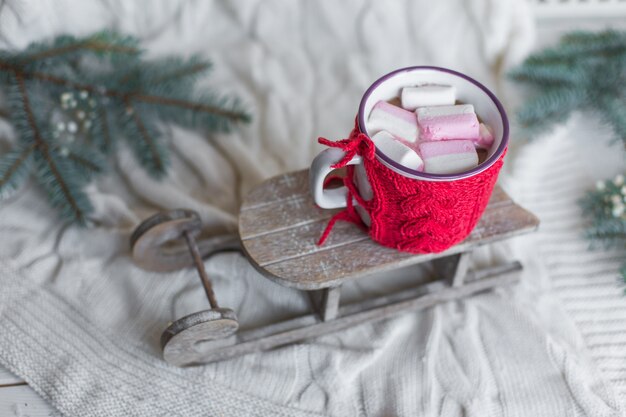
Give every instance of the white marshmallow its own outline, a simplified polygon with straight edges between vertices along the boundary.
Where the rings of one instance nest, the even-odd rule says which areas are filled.
[[[384,101],[379,101],[373,108],[369,116],[367,123],[367,130],[370,135],[374,135],[378,132],[382,131],[386,131],[390,133],[395,137],[400,138],[408,142],[415,142],[418,137],[418,130],[417,119],[415,113],[400,108]]]
[[[416,151],[390,134],[389,132],[381,131],[372,137],[372,140],[377,148],[394,161],[410,169],[421,171],[423,170],[423,161]]]
[[[454,86],[440,85],[421,85],[423,86],[411,87],[406,87],[402,89],[401,96],[401,101],[403,109],[414,111],[417,107],[431,106],[454,105],[456,101],[456,90]]]
[[[423,118],[427,119],[432,118],[445,116],[449,116],[465,114],[475,114],[473,105],[469,104],[461,104],[459,105],[454,105],[438,106],[419,108],[416,111],[418,119]]]

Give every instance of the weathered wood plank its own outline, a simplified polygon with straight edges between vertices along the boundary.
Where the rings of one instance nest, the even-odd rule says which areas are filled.
[[[0,388],[0,416],[5,417],[59,417],[62,416],[49,405],[34,391],[26,385],[20,385]]]
[[[300,171],[287,173],[272,178],[266,181],[249,192],[241,209],[243,211],[255,209],[268,205],[275,205],[282,204],[284,199],[290,199],[296,197],[308,196],[309,190],[309,185],[308,170],[302,170]]]
[[[255,263],[262,267],[276,263],[296,259],[300,259],[321,252],[325,252],[333,248],[369,239],[368,235],[352,223],[342,222],[336,223],[333,231],[323,246],[318,246],[317,242],[327,224],[328,220],[322,220],[280,232],[263,235],[247,240],[242,240],[244,246]]]
[[[342,209],[329,210],[322,209],[315,205],[312,199],[309,196],[296,199],[288,199],[279,204],[274,204],[262,206],[257,209],[241,212],[239,224],[239,231],[240,235],[248,239],[289,229],[322,220],[326,221]]]

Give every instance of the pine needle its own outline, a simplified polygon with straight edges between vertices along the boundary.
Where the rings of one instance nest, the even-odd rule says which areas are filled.
[[[13,195],[19,188],[25,180],[29,172],[34,146],[30,145],[23,148],[17,148],[8,152],[0,157],[0,198],[7,198]]]

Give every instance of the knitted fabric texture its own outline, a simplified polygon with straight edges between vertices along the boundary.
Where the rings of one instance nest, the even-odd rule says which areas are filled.
[[[343,181],[348,190],[346,209],[336,214],[329,222],[318,243],[322,245],[329,235],[336,221],[348,221],[365,228],[364,224],[355,209],[354,201],[369,214],[371,221],[369,236],[381,245],[412,253],[435,253],[443,251],[460,242],[468,236],[476,225],[487,205],[502,165],[505,152],[493,165],[481,173],[465,179],[438,182],[414,180],[397,173],[383,165],[375,156],[375,146],[368,136],[355,127],[348,138],[335,142],[322,138],[317,139],[320,143],[330,147],[336,147],[345,151],[345,157],[331,168],[345,167],[356,154],[362,157],[365,170],[374,196],[366,202],[360,195],[355,184],[354,167],[349,165]]]

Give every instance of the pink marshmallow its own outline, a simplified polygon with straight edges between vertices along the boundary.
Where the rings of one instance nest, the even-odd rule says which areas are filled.
[[[406,167],[418,171],[422,171],[424,166],[422,159],[415,150],[386,131],[381,131],[372,137],[372,140],[376,147],[382,151],[388,157]]]
[[[367,124],[367,130],[371,136],[381,131],[386,131],[399,138],[411,143],[417,141],[418,133],[417,119],[415,113],[403,109],[383,101],[379,101],[373,108],[369,116]]]
[[[460,139],[479,140],[479,123],[472,105],[464,104],[466,105],[440,106],[418,108],[416,111],[420,134],[421,139],[430,141],[435,140]]]
[[[447,140],[443,141],[437,141],[421,142],[418,146],[419,152],[424,162],[424,172],[434,174],[453,174],[463,172],[475,167],[478,165],[478,155],[476,150],[472,141],[468,140]]]
[[[492,129],[487,125],[483,123],[480,123],[479,130],[479,138],[475,142],[476,147],[485,149],[489,150],[495,141]]]

